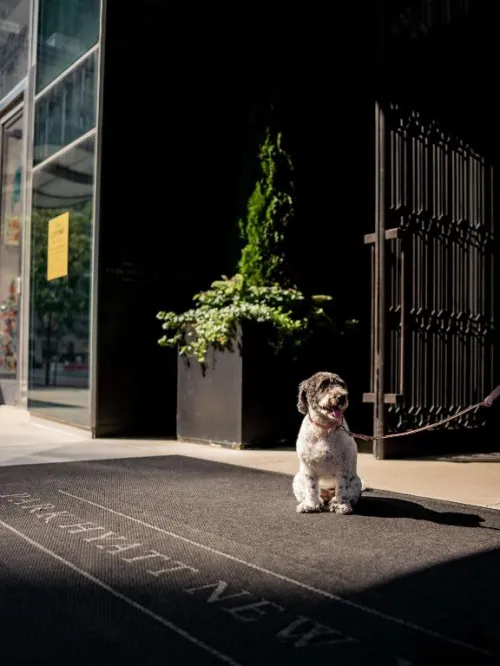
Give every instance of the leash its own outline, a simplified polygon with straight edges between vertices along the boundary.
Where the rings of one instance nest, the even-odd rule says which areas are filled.
[[[400,433],[393,433],[382,436],[370,436],[351,432],[345,428],[342,424],[338,427],[342,428],[345,432],[354,438],[366,441],[370,441],[374,440],[378,441],[388,439],[408,436],[428,430],[432,429],[449,422],[462,416],[467,413],[480,407],[486,407],[490,408],[495,400],[500,396],[500,385],[482,401],[466,408],[455,414],[432,424],[428,424],[424,426]]]

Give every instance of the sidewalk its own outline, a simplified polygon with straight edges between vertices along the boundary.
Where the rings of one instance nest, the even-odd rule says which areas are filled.
[[[235,451],[216,447],[161,440],[91,440],[85,432],[30,417],[28,413],[20,410],[1,406],[0,411],[0,466],[110,459],[115,458],[178,455],[211,460],[292,475],[297,471],[297,459],[294,450]],[[455,458],[377,461],[369,454],[359,454],[359,473],[364,479],[368,487],[412,495],[500,509],[500,453],[481,456],[459,456]]]

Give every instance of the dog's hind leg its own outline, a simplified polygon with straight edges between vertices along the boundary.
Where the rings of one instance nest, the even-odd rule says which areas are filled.
[[[335,490],[335,496],[330,500],[329,507],[330,511],[333,512],[344,515],[352,513],[354,507],[358,502],[360,498],[362,490],[362,481],[357,475],[356,476],[349,478],[342,476],[336,479]]]

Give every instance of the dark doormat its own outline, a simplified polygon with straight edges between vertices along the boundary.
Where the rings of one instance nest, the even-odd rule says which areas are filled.
[[[166,457],[11,467],[0,468],[0,663],[8,665],[129,665],[199,664],[266,665],[315,663],[394,666],[441,663],[447,659],[474,664],[500,663],[500,514],[491,510],[375,492],[365,494],[356,515],[296,515],[290,477],[184,457]]]

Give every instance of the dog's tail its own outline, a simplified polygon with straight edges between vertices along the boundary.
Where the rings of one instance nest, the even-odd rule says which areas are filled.
[[[361,492],[369,491],[373,489],[372,488],[368,486],[363,478],[361,478]]]
[[[324,487],[320,489],[321,497],[325,503],[328,501],[335,495],[335,488],[333,485],[332,487],[324,488]],[[373,489],[365,483],[363,478],[360,478],[361,484],[361,492],[369,491]]]

